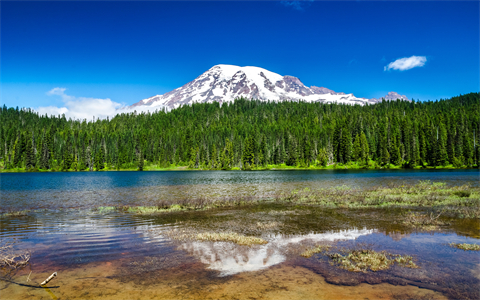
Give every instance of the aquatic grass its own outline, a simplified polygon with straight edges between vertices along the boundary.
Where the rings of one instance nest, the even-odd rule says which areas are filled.
[[[30,211],[30,210],[13,211],[12,209],[12,211],[8,211],[4,213],[0,214],[0,218],[9,217],[26,217]]]
[[[116,207],[110,206],[108,207],[100,207],[96,208],[96,211],[99,213],[106,213],[111,212],[116,210]]]
[[[265,230],[277,228],[282,225],[281,223],[277,222],[273,221],[275,222],[269,222],[265,223],[259,222],[256,223],[256,227],[259,229]]]
[[[445,212],[445,210],[441,210],[436,216],[432,211],[430,214],[426,214],[411,212],[404,217],[403,224],[407,226],[428,231],[436,230],[441,226],[446,224],[438,219],[441,214]]]
[[[184,241],[187,240],[205,241],[216,242],[232,242],[236,244],[241,245],[250,246],[256,244],[267,244],[268,242],[261,238],[251,236],[247,236],[233,232],[196,232],[196,230],[192,228],[188,229],[181,229],[183,230],[176,229],[161,233],[172,239]]]
[[[126,209],[127,212],[137,214],[146,215],[164,213],[172,212],[176,212],[186,210],[179,205],[172,205],[167,208],[160,208],[157,206],[131,206],[127,208]]]
[[[450,243],[449,242],[449,246],[455,248],[456,248],[467,251],[480,251],[480,245],[476,244],[469,244],[465,243],[461,244],[462,243],[452,243],[454,242]]]
[[[158,199],[152,206],[119,206],[115,208],[119,212],[143,215],[150,215],[188,211],[209,210],[221,208],[242,207],[267,203],[292,204],[306,206],[313,205],[326,208],[368,208],[375,207],[384,208],[397,207],[406,208],[421,207],[444,211],[443,215],[464,218],[480,218],[480,188],[472,187],[467,185],[451,187],[447,187],[445,183],[440,182],[421,181],[416,185],[404,185],[392,184],[387,187],[380,187],[365,189],[354,188],[343,186],[313,190],[307,189],[278,194],[260,195],[222,196],[217,195],[194,197],[186,197],[173,200]],[[288,212],[278,212],[273,211],[269,214],[288,214]],[[112,208],[100,208],[101,212],[108,212]]]
[[[319,246],[305,250],[301,255],[302,257],[309,258],[315,254],[320,253],[322,253],[328,251],[333,247],[329,245],[319,245]]]
[[[407,255],[403,256],[398,254],[392,254],[385,251],[378,252],[370,249],[356,249],[350,251],[344,255],[337,253],[331,253],[326,255],[332,260],[330,264],[351,272],[361,272],[366,273],[370,270],[374,272],[388,269],[396,263],[401,267],[412,268],[419,268],[413,261],[412,257]]]
[[[231,242],[235,243],[239,245],[243,245],[250,246],[256,244],[267,244],[268,242],[261,238],[249,236],[245,236],[234,232],[221,233],[209,232],[203,232],[205,233],[200,233],[195,236],[195,239],[201,241],[211,241],[216,242],[220,241],[227,242]]]

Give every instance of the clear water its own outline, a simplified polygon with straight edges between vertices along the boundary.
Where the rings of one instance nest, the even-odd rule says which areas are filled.
[[[316,189],[342,185],[358,188],[365,188],[403,183],[414,184],[421,180],[427,180],[445,182],[449,185],[458,185],[469,184],[477,187],[480,183],[480,172],[475,170],[316,170],[294,170],[290,171],[269,171],[253,172],[231,171],[168,171],[136,172],[68,172],[46,173],[1,173],[1,209],[33,209],[86,208],[95,206],[124,205],[154,205],[158,199],[175,199],[196,196],[216,197],[237,195],[252,195],[261,196],[305,188]]]
[[[15,250],[28,250],[32,252],[31,264],[26,268],[0,276],[1,299],[77,299],[94,298],[104,299],[183,298],[309,298],[343,299],[374,298],[396,299],[409,298],[425,299],[446,297],[473,298],[479,295],[475,288],[480,284],[480,257],[478,252],[469,252],[451,248],[447,244],[451,242],[480,244],[479,220],[452,220],[452,225],[439,232],[418,232],[393,225],[392,221],[402,210],[380,212],[376,210],[332,211],[310,208],[285,208],[269,205],[247,208],[158,216],[139,216],[114,212],[100,213],[93,211],[93,207],[122,204],[135,205],[149,205],[162,198],[187,197],[193,195],[219,196],[244,194],[263,195],[307,187],[312,189],[343,185],[359,188],[406,183],[416,183],[420,180],[442,181],[450,185],[479,185],[479,172],[475,170],[365,171],[330,170],[326,171],[274,171],[252,172],[222,171],[59,173],[22,173],[1,175],[1,211],[32,209],[27,217],[0,219],[0,240],[16,241]],[[414,256],[421,269],[394,268],[390,270],[366,274],[352,273],[334,268],[320,255],[307,259],[298,255],[307,246],[325,242],[332,243],[340,248],[362,243],[368,244],[375,249]],[[174,228],[205,228],[212,231],[231,227],[253,236],[252,223],[280,221],[284,226],[261,234],[268,244],[249,247],[220,242],[186,242],[170,240],[164,233]],[[55,271],[59,274],[51,283],[48,290],[35,286]],[[284,209],[287,214],[273,214],[269,212]]]

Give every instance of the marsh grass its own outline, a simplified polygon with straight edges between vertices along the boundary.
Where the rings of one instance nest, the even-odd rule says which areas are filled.
[[[447,187],[445,183],[425,181],[421,181],[416,185],[391,185],[387,187],[381,187],[366,189],[355,189],[344,186],[315,190],[306,189],[302,190],[295,190],[289,193],[282,193],[275,195],[249,195],[221,197],[214,195],[210,197],[188,197],[175,200],[158,199],[156,205],[148,206],[118,206],[113,208],[120,212],[144,215],[150,215],[186,211],[208,210],[222,208],[241,207],[269,203],[304,205],[313,205],[328,208],[366,208],[377,207],[382,208],[399,207],[403,208],[418,207],[434,208],[442,211],[443,215],[447,216],[465,218],[480,218],[480,188],[475,188],[467,185],[451,187]],[[280,214],[285,215],[297,213],[286,211],[281,212],[271,211],[271,215]],[[411,216],[412,222],[424,222],[420,216]]]
[[[419,268],[413,261],[412,257],[407,255],[403,256],[398,254],[392,254],[385,251],[378,252],[370,249],[354,249],[356,250],[351,250],[344,255],[337,253],[327,254],[331,260],[330,264],[349,271],[352,272],[362,272],[366,273],[370,270],[374,272],[389,269],[393,264],[397,263],[399,266],[409,268]]]
[[[456,248],[467,251],[480,251],[480,245],[476,244],[472,244],[462,243],[464,244],[458,243],[450,243],[449,246],[455,248]]]
[[[275,222],[266,222],[268,223],[257,222],[256,225],[258,229],[266,230],[273,229],[280,227],[282,224],[278,222],[274,221]]]
[[[235,243],[239,245],[243,245],[250,246],[256,244],[267,244],[267,241],[257,237],[247,236],[241,235],[237,233],[233,232],[222,233],[208,232],[200,233],[195,236],[195,239],[201,241],[211,241],[215,242],[220,241],[227,242],[231,242]]]
[[[351,249],[338,249],[330,245],[320,245],[316,247],[308,249],[300,255],[306,258],[309,258],[315,254],[320,253],[324,255],[330,259],[329,263],[333,266],[352,272],[360,272],[367,273],[369,270],[374,272],[389,269],[392,265],[396,264],[401,267],[410,268],[419,268],[415,263],[412,256],[395,254],[390,253],[386,251],[376,251],[372,249],[366,244],[359,244]],[[330,252],[331,249],[337,249],[337,251]]]
[[[432,211],[430,214],[426,214],[411,212],[404,217],[403,224],[407,226],[422,230],[429,231],[437,230],[440,227],[438,226],[449,225],[444,222],[439,220],[440,215],[444,212],[444,210],[435,215]]]
[[[267,244],[268,242],[261,238],[251,236],[247,236],[233,232],[202,232],[198,233],[193,229],[184,229],[182,230],[172,230],[165,233],[164,234],[172,239],[177,240],[185,241],[186,240],[207,241],[214,242],[231,242],[240,245],[251,246],[257,244]]]
[[[11,210],[13,211],[8,211],[4,213],[0,214],[0,218],[13,217],[13,218],[18,217],[26,217],[30,211],[30,210],[15,211]]]
[[[319,245],[319,246],[312,248],[308,249],[301,254],[302,257],[309,258],[315,254],[319,253],[323,253],[328,251],[333,247],[329,245]]]

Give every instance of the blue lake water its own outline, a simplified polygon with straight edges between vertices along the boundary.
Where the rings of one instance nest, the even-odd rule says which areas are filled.
[[[1,173],[1,188],[2,192],[11,191],[60,190],[69,191],[139,187],[182,185],[246,184],[268,184],[290,182],[326,181],[355,186],[370,186],[383,185],[393,181],[398,181],[411,183],[420,180],[440,181],[455,185],[464,184],[470,184],[476,186],[480,185],[480,172],[474,168],[467,170],[300,170],[256,171],[252,172],[234,171],[160,171],[138,172],[65,172],[39,173]]]
[[[69,172],[47,173],[1,173],[1,191],[2,203],[0,210],[23,209],[31,209],[84,208],[98,206],[125,205],[154,205],[159,199],[172,200],[200,196],[210,197],[247,196],[265,197],[279,193],[308,188],[312,190],[340,186],[363,189],[378,186],[391,186],[403,184],[415,184],[421,181],[444,182],[450,185],[464,185],[479,186],[479,170],[311,170],[294,170],[290,171],[257,171],[253,172],[231,171],[163,171],[141,172]]]
[[[480,243],[476,230],[479,220],[456,220],[441,230],[424,232],[400,226],[392,221],[405,212],[400,210],[381,212],[373,210],[324,210],[311,207],[280,207],[268,204],[261,208],[233,208],[175,215],[142,216],[114,211],[103,212],[92,208],[103,206],[134,205],[155,205],[158,200],[194,197],[224,197],[238,195],[261,197],[307,188],[312,190],[340,186],[363,189],[379,186],[395,186],[428,180],[454,186],[463,185],[479,186],[479,170],[297,170],[293,171],[191,171],[15,173],[0,174],[1,212],[12,210],[31,210],[26,217],[5,217],[0,219],[0,241],[15,241],[14,249],[32,251],[30,267],[5,275],[9,281],[0,281],[2,297],[6,299],[95,298],[101,299],[162,298],[157,292],[167,299],[188,295],[192,298],[220,298],[224,294],[214,294],[214,288],[223,284],[227,298],[242,298],[249,291],[253,298],[293,282],[302,282],[307,275],[315,283],[315,276],[322,276],[337,284],[355,286],[351,295],[373,298],[407,297],[428,299],[442,296],[470,298],[479,296],[475,288],[480,282],[480,257],[477,252],[469,252],[449,247],[448,243]],[[412,255],[420,268],[416,269],[393,268],[387,271],[356,274],[332,267],[321,254],[308,259],[299,256],[306,246],[329,243],[340,248],[366,244],[376,250]],[[222,242],[172,241],[166,232],[173,229],[197,229],[203,227],[216,232],[220,228],[248,233],[259,224],[276,224],[280,227],[260,233],[268,244],[249,247]],[[34,281],[39,282],[56,270],[60,276],[52,282],[57,286],[48,291],[26,286],[25,280],[30,271]],[[304,288],[293,295],[313,298],[316,290]],[[359,283],[382,283],[394,283],[386,286],[376,286],[374,292]],[[324,282],[316,286],[326,292],[330,287]],[[243,289],[236,276],[250,284]],[[350,297],[340,288],[336,293],[344,298]],[[421,292],[412,288],[424,287]],[[159,287],[162,282],[171,282]]]

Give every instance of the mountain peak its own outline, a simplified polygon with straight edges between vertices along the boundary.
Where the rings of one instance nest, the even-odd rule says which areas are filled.
[[[373,98],[369,100],[370,102],[375,103],[382,102],[382,99],[389,101],[396,101],[397,99],[405,101],[411,101],[405,95],[401,95],[396,92],[392,91],[390,92],[388,92],[386,96],[376,99],[377,98]]]
[[[337,93],[332,90],[322,87],[307,87],[296,77],[288,75],[284,76],[259,67],[251,66],[239,66],[224,64],[219,64],[212,67],[192,81],[174,90],[163,95],[157,95],[140,101],[132,105],[132,107],[146,105],[156,107],[164,107],[171,109],[196,102],[206,103],[217,102],[231,102],[240,97],[265,101],[283,101],[287,100],[294,101],[302,100],[309,102],[356,104],[376,103],[377,99],[356,98],[353,94]],[[394,97],[399,94],[391,92],[386,97]]]

